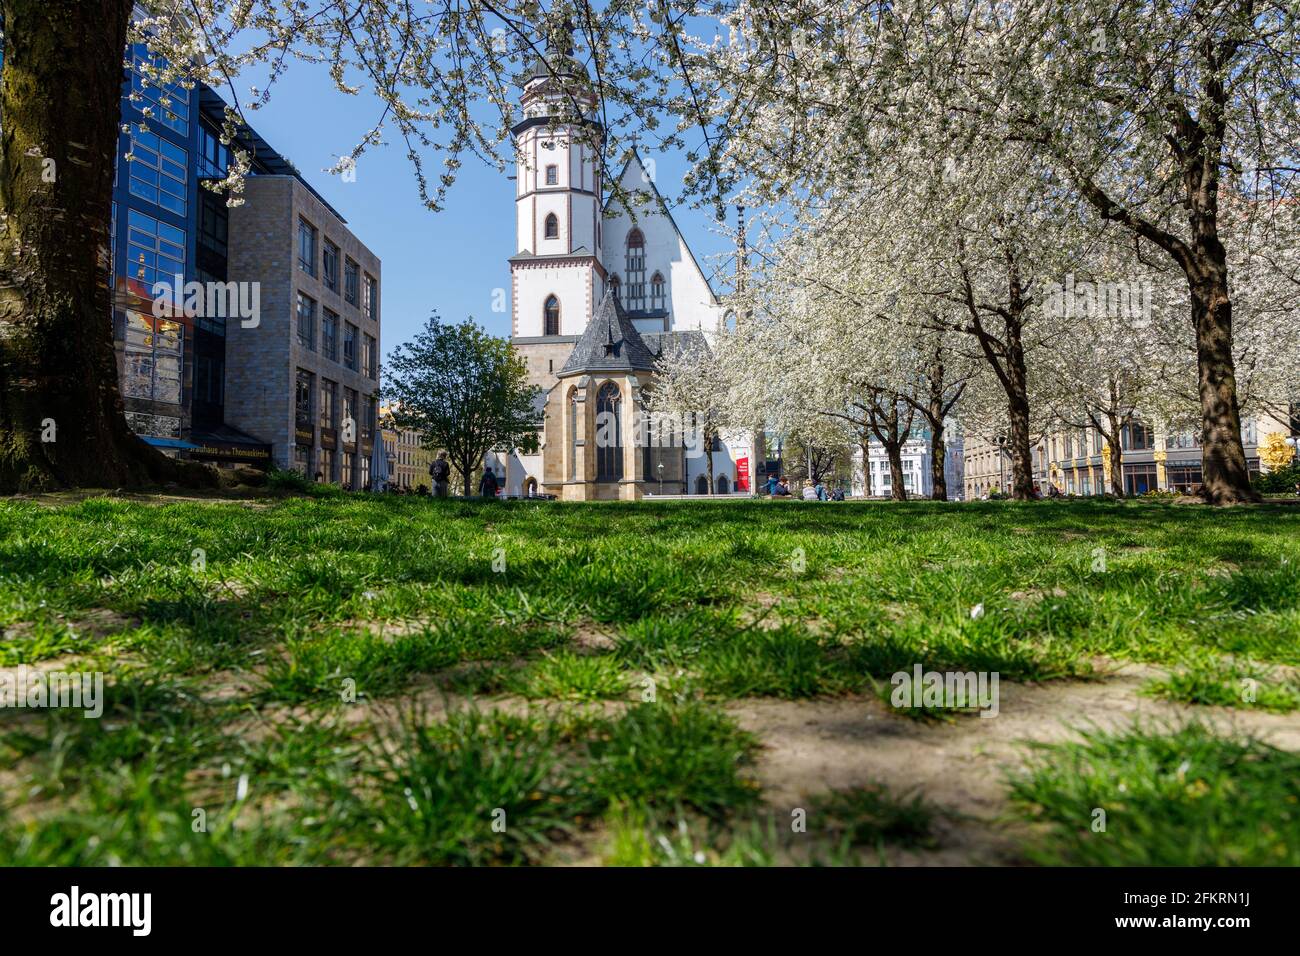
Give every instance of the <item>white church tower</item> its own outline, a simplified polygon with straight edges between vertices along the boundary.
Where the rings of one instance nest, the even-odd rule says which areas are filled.
[[[551,66],[539,61],[523,78],[522,103],[524,118],[512,129],[516,150],[516,253],[510,260],[512,279],[512,335],[518,345],[572,343],[584,330],[604,291],[605,273],[601,260],[602,214],[599,152],[603,140],[592,97],[584,92],[575,107],[573,88],[554,75],[585,69],[572,59],[570,50],[553,51],[547,56]],[[544,369],[529,369],[541,379]]]

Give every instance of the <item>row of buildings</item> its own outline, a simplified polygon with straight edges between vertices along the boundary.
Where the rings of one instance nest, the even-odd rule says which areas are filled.
[[[224,466],[246,464],[294,469],[308,476],[357,488],[367,485],[376,438],[381,332],[381,262],[349,229],[346,220],[290,163],[254,131],[246,128],[235,145],[221,142],[226,102],[207,85],[158,87],[146,77],[148,50],[138,45],[128,52],[112,208],[112,322],[126,414],[133,431],[165,453]],[[248,153],[252,162],[240,205],[229,207],[224,195],[203,185],[226,177],[234,145]]]
[[[1116,489],[1131,497],[1155,491],[1194,493],[1203,482],[1200,439],[1194,430],[1172,431],[1152,427],[1140,421],[1132,421],[1121,427],[1121,475],[1112,475],[1108,443],[1096,428],[1058,428],[1043,435],[1031,448],[1035,484],[1045,496],[1053,490],[1068,495],[1101,495]],[[1242,416],[1242,437],[1251,475],[1283,465],[1291,456],[1296,436],[1300,434],[1300,419],[1294,408]],[[1006,491],[1012,482],[1012,464],[1004,444],[967,435],[963,452],[963,495],[968,501],[999,490]]]

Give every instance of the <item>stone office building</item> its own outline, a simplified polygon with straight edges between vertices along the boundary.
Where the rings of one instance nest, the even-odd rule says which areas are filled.
[[[273,464],[320,480],[357,489],[367,487],[376,428],[380,323],[380,260],[347,229],[342,216],[294,175],[249,177],[243,204],[230,210],[229,255],[232,273],[260,284],[261,320],[255,327],[236,326],[228,330],[228,351],[241,359],[228,365],[226,379],[226,421],[269,442]]]

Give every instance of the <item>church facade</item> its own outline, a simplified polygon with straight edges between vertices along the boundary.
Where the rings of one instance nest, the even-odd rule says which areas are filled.
[[[647,422],[645,411],[659,361],[677,347],[704,347],[726,319],[721,304],[654,183],[653,169],[634,152],[618,175],[629,202],[606,200],[599,155],[573,125],[555,123],[551,73],[542,65],[522,78],[524,119],[513,128],[516,150],[516,253],[511,258],[511,341],[527,362],[529,382],[537,387],[541,446],[536,454],[498,452],[496,468],[508,495],[550,494],[565,500],[636,500],[647,494],[707,494],[708,455],[712,455],[716,493],[749,492],[755,463],[752,435],[724,435],[707,451],[687,441],[680,425]],[[600,135],[594,110],[585,122]]]

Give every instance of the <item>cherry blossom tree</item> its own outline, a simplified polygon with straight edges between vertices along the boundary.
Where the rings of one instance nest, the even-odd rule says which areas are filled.
[[[1184,275],[1188,323],[1194,334],[1206,497],[1217,504],[1253,499],[1240,431],[1240,401],[1233,338],[1234,285],[1224,217],[1269,216],[1296,192],[1294,144],[1299,137],[1300,7],[1290,1],[1194,0],[1179,4],[1101,0],[942,0],[926,3],[852,3],[818,0],[789,4],[752,0],[729,11],[727,39],[704,47],[718,96],[712,112],[719,130],[720,178],[777,201],[819,200],[828,190],[885,176],[909,143],[926,143],[957,166],[986,154],[1014,157],[1004,144],[1020,144],[1051,173],[1049,194],[1130,232],[1158,249]],[[1015,294],[999,307],[1014,314]]]

